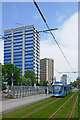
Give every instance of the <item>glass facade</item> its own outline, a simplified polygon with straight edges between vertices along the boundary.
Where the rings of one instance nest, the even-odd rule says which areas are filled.
[[[39,33],[35,27],[36,26],[25,26],[25,27],[14,29],[4,32],[4,36],[9,39],[9,41],[5,40],[4,43],[4,64],[10,62],[10,64],[13,60],[13,64],[19,68],[21,69],[21,75],[24,75],[26,70],[30,69],[31,70],[35,72],[37,80],[39,81],[40,79],[40,37]]]
[[[11,63],[11,34],[13,33],[10,32],[5,33],[4,35],[7,39],[8,40],[4,40],[4,64],[9,63]],[[9,39],[8,37],[9,35]]]
[[[13,52],[14,50],[13,55],[13,64],[19,68],[21,69],[21,77],[22,75],[22,47],[23,35],[22,36],[23,32],[22,30],[15,30],[13,33],[14,38],[13,39]]]

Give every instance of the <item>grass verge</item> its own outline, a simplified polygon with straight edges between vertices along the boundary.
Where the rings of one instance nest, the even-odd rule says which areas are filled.
[[[49,118],[62,104],[68,99],[70,99],[68,98],[74,94],[75,93],[72,93],[68,95],[63,98],[62,98],[59,100],[51,104],[50,104],[42,109],[31,115],[26,118]],[[49,101],[45,100],[38,102],[32,105],[27,106],[23,108],[17,110],[6,114],[3,114],[3,117],[6,118],[15,118],[15,120],[18,118],[22,118],[24,116],[37,109],[44,105],[45,105],[53,101],[54,99],[55,98],[50,99],[49,97]],[[38,103],[40,104],[37,104]],[[32,106],[34,107],[31,107]]]
[[[30,118],[49,118],[61,105],[71,96],[72,96],[73,93],[72,93],[67,96],[63,98],[62,98],[58,101],[54,102],[54,103],[49,105],[41,110],[40,110],[37,112],[27,117]]]
[[[79,95],[78,106],[78,119],[80,120],[80,88],[79,90]]]
[[[71,118],[76,118],[74,119],[78,118],[78,99],[75,106],[75,107],[72,114]]]
[[[28,112],[26,113],[28,113],[33,110],[41,106],[43,106],[43,104],[46,104],[52,101],[53,101],[54,98],[52,97],[53,98],[49,98],[35,103],[21,108],[17,110],[7,113],[2,115],[3,118],[14,118],[14,117],[18,118],[22,115],[19,113],[22,113],[26,111]]]
[[[71,98],[58,112],[58,114],[57,112],[53,118],[68,118],[74,104],[76,98],[78,94],[77,92],[73,97],[73,101]]]

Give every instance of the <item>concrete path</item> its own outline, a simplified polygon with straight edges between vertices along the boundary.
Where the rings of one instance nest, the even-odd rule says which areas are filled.
[[[6,113],[17,109],[31,104],[37,102],[41,100],[43,100],[52,96],[52,94],[46,96],[45,94],[39,94],[41,95],[37,95],[25,97],[16,99],[8,99],[1,101],[0,102],[2,102],[2,113]],[[1,110],[0,113],[1,115]]]

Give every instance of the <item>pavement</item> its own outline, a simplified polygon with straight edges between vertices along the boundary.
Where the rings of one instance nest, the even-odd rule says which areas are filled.
[[[51,97],[53,95],[51,94],[48,95],[44,94],[38,94],[40,95],[29,96],[15,99],[9,99],[5,98],[7,99],[2,99],[2,101],[0,101],[0,107],[3,109],[0,109],[0,115],[4,113],[7,113],[14,110],[18,109],[22,107],[24,107],[37,102]]]

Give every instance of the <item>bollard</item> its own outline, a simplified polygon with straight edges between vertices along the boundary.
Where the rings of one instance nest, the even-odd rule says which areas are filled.
[[[56,99],[56,97],[53,98]]]
[[[5,94],[5,98],[8,98],[8,91],[6,90]]]
[[[72,99],[73,101],[73,98]]]

